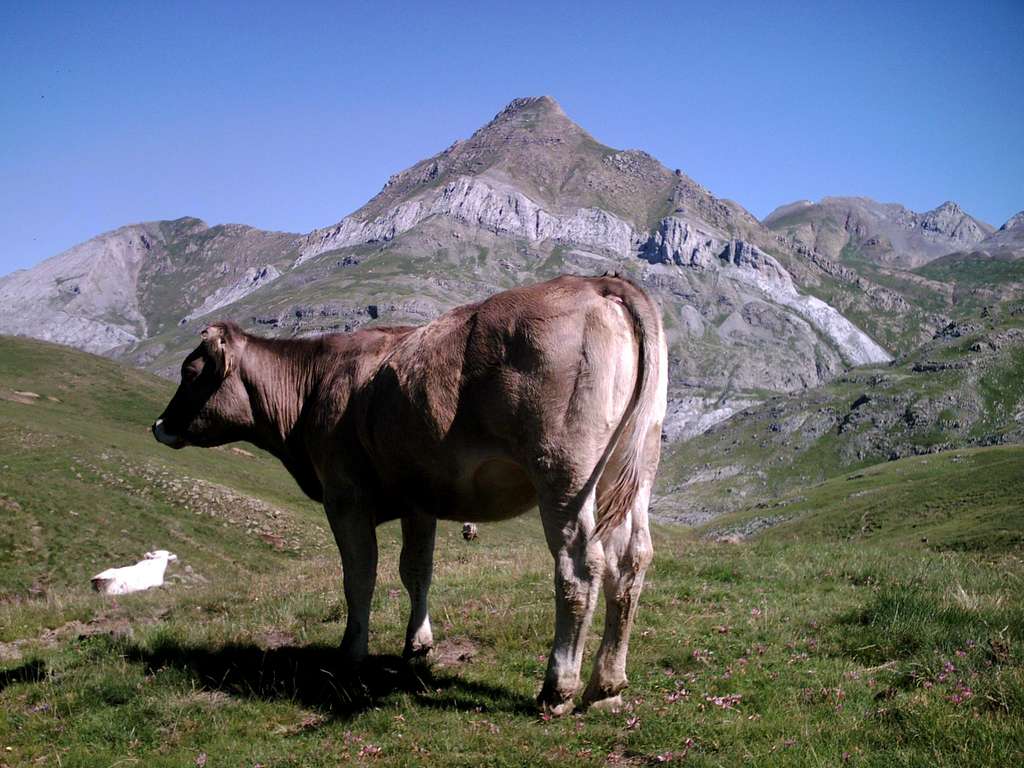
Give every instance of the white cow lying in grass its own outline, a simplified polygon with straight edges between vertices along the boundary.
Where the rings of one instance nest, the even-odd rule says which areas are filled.
[[[131,566],[112,568],[103,571],[91,579],[94,590],[113,595],[132,593],[163,585],[164,575],[169,562],[177,560],[177,556],[165,549],[145,553],[144,559]]]

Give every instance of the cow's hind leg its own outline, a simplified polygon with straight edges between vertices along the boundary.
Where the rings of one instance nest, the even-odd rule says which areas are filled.
[[[347,620],[341,646],[342,659],[346,662],[357,664],[368,656],[368,633],[371,603],[375,586],[378,554],[374,517],[371,511],[359,505],[337,500],[328,500],[324,506],[342,559],[344,592],[347,605]]]
[[[403,655],[407,658],[427,655],[433,646],[433,638],[428,612],[428,594],[431,581],[436,529],[436,518],[415,511],[411,516],[401,518],[403,541],[399,568],[402,581],[409,594],[411,607]]]
[[[572,711],[574,697],[580,685],[580,671],[586,636],[596,604],[603,559],[602,546],[594,534],[595,500],[593,490],[588,488],[566,502],[540,501],[540,511],[548,545],[555,560],[556,623],[555,634],[544,683],[537,702],[543,709],[556,716]]]
[[[648,527],[647,510],[651,484],[647,483],[641,487],[629,516],[619,527],[610,533],[604,543],[605,563],[603,582],[606,606],[605,626],[602,641],[596,656],[591,677],[583,696],[583,706],[615,709],[621,704],[620,692],[627,686],[626,663],[630,635],[637,609],[646,570],[653,556],[653,550]]]

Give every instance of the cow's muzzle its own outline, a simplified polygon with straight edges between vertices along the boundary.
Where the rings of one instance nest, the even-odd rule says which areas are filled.
[[[163,425],[163,419],[159,419],[152,425],[152,431],[155,438],[159,442],[175,449],[179,449],[184,447],[188,444],[182,437],[168,433]]]

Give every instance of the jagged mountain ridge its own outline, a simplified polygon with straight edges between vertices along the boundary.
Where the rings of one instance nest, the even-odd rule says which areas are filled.
[[[896,203],[880,203],[865,197],[826,197],[819,202],[801,201],[781,206],[765,217],[764,224],[773,230],[786,233],[805,246],[833,259],[840,259],[845,249],[852,248],[869,260],[884,265],[910,269],[921,266],[938,257],[979,244],[994,231],[994,227],[967,214],[955,202],[947,201],[927,212],[918,213]]]
[[[301,236],[175,222],[141,225],[145,232],[176,230],[145,252],[124,244],[132,256],[122,262],[105,258],[113,232],[89,242],[104,244],[92,263],[100,273],[109,262],[122,273],[118,292],[100,291],[125,301],[69,301],[54,288],[74,272],[70,251],[31,270],[0,280],[0,294],[33,293],[52,308],[53,323],[18,322],[0,311],[0,329],[85,346],[109,329],[105,351],[169,375],[211,314],[231,317],[264,333],[287,335],[351,329],[368,322],[423,322],[456,303],[478,299],[499,289],[568,272],[592,274],[615,268],[646,284],[662,302],[671,345],[672,435],[686,435],[770,393],[798,390],[828,382],[848,365],[889,359],[872,335],[895,336],[909,323],[930,333],[915,307],[894,292],[765,227],[739,205],[718,199],[680,171],[670,171],[644,152],[606,147],[569,119],[552,98],[516,99],[474,135],[392,177],[377,196],[338,224]],[[59,336],[52,327],[70,327],[69,318],[86,324],[81,332]],[[897,308],[879,319],[878,307]]]

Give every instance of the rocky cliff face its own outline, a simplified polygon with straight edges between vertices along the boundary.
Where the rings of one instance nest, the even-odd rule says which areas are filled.
[[[148,327],[139,305],[138,277],[141,266],[152,248],[164,248],[158,224],[141,224],[124,227],[90,240],[44,262],[31,270],[22,270],[0,279],[0,327],[5,333],[25,335],[74,346],[92,352],[101,352],[146,338]]]

